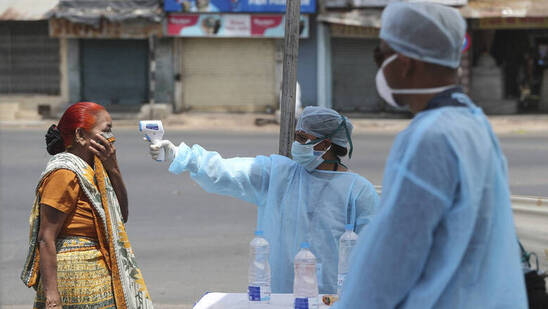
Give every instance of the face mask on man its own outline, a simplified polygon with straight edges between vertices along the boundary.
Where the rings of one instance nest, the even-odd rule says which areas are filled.
[[[396,59],[397,59],[398,55],[394,54],[383,61],[383,62],[376,75],[376,86],[378,93],[384,101],[385,101],[390,105],[398,109],[404,110],[405,108],[397,103],[394,98],[393,94],[433,94],[445,91],[446,90],[455,87],[455,85],[451,85],[439,87],[432,88],[410,89],[393,89],[389,86],[384,74],[384,68]]]
[[[313,144],[309,144],[310,140],[308,140],[304,145],[296,141],[293,143],[291,151],[293,159],[304,167],[307,171],[311,172],[317,168],[320,164],[324,162],[323,156],[332,146],[328,147],[325,151],[315,151],[314,147],[322,141]]]

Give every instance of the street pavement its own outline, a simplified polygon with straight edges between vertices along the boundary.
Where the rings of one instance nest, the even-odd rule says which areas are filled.
[[[153,301],[163,308],[188,308],[207,291],[242,292],[246,291],[248,244],[255,228],[256,207],[236,199],[206,193],[186,175],[177,176],[168,174],[168,164],[153,162],[148,155],[147,147],[136,130],[128,128],[114,129],[119,163],[127,186],[130,202],[130,217],[127,225],[128,233]],[[10,129],[2,128],[0,135],[0,308],[26,308],[33,302],[34,290],[25,288],[18,278],[26,254],[28,238],[28,216],[33,202],[36,183],[49,157],[45,150],[44,129],[28,128]],[[500,136],[501,144],[508,158],[512,193],[522,195],[548,196],[548,131],[538,133],[519,132]],[[188,144],[198,143],[207,149],[219,151],[224,157],[277,153],[278,137],[275,132],[236,132],[178,131],[169,129],[165,137],[175,142],[184,141]],[[381,185],[383,168],[395,135],[393,132],[378,132],[369,134],[359,133],[354,137],[355,151],[349,165],[352,170],[364,176],[377,185]],[[548,223],[534,214],[516,217],[518,230],[526,247],[539,248],[546,239]],[[538,252],[544,268],[548,268],[543,252]]]

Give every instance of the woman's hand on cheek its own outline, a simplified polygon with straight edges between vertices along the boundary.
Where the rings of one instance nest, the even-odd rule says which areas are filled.
[[[106,170],[109,171],[117,168],[116,154],[116,150],[113,144],[109,142],[100,134],[96,134],[95,139],[91,139],[90,142],[89,150],[101,160]],[[95,141],[98,140],[99,142]]]

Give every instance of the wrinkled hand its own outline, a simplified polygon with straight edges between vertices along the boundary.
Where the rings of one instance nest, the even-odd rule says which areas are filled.
[[[46,309],[58,309],[62,308],[62,305],[61,298],[59,293],[56,288],[55,291],[46,293]]]
[[[165,161],[169,162],[173,161],[176,156],[177,156],[178,148],[173,143],[168,140],[158,140],[150,144],[149,148],[152,159],[156,160],[158,157],[160,153],[160,149],[164,148],[165,154]]]
[[[116,149],[112,143],[111,143],[100,134],[96,134],[95,139],[91,139],[90,142],[89,150],[99,158],[103,164],[103,165],[107,171],[110,171],[117,168]],[[99,142],[95,141],[98,140]]]

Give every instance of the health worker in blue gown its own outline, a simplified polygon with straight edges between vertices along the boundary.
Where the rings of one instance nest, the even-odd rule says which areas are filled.
[[[351,257],[351,269],[344,283],[340,301],[336,303],[335,308],[527,308],[526,292],[520,262],[518,243],[512,215],[506,159],[485,115],[456,84],[466,27],[466,23],[456,9],[436,4],[400,2],[388,4],[383,13],[380,33],[381,43],[374,55],[380,67],[376,79],[377,91],[386,102],[396,107],[407,108],[414,114],[414,118],[406,129],[397,136],[386,164],[379,212],[365,234],[361,235]]]
[[[162,147],[166,152],[166,160],[172,160],[169,170],[175,174],[186,172],[206,191],[238,198],[258,206],[258,229],[264,231],[264,236],[270,242],[271,288],[273,293],[293,293],[294,270],[293,261],[302,241],[307,241],[318,262],[318,281],[320,293],[336,293],[338,265],[338,240],[345,230],[345,224],[351,224],[355,232],[360,232],[370,221],[378,206],[379,198],[372,184],[363,177],[351,171],[341,162],[341,158],[352,154],[353,149],[351,135],[353,127],[349,119],[328,108],[316,107],[306,107],[297,123],[295,141],[292,146],[292,159],[280,155],[260,156],[248,158],[223,158],[218,152],[208,151],[198,145],[190,147],[182,142],[178,148],[166,140],[150,145],[151,156],[155,159]]]

